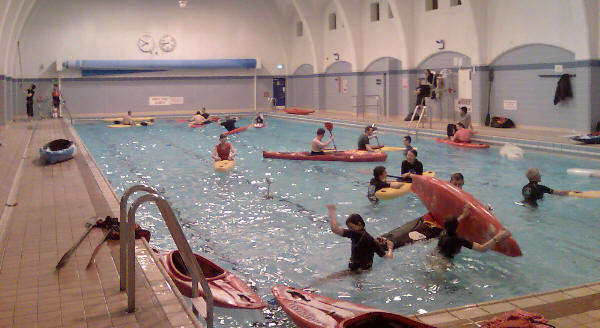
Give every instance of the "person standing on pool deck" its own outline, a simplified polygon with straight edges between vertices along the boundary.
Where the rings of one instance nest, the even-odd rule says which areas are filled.
[[[57,83],[53,85],[52,97],[53,107],[52,114],[52,118],[55,118],[59,117],[60,112],[59,111],[61,94]]]
[[[413,149],[412,145],[411,144],[412,138],[408,135],[403,138],[403,143],[405,147],[404,154],[406,156],[408,152],[409,151]]]
[[[334,136],[332,134],[327,142],[322,142],[322,140],[325,134],[325,129],[321,128],[319,128],[318,130],[317,128],[317,133],[316,137],[312,140],[311,149],[311,155],[324,155],[325,153],[324,151],[327,146],[334,140]]]
[[[378,137],[373,133],[375,129],[377,128],[372,126],[368,126],[364,128],[364,133],[360,135],[359,139],[358,140],[358,150],[368,151],[372,152],[376,150],[372,148],[369,143],[369,139]]]
[[[220,125],[224,126],[228,131],[231,131],[236,129],[235,123],[237,120],[237,118],[233,119],[228,115],[224,118],[227,119],[224,121],[226,122],[220,123],[220,119],[219,121]]]
[[[411,149],[411,150],[407,152],[406,159],[402,162],[401,169],[401,182],[407,182],[412,183],[411,175],[414,174],[419,175],[423,175],[423,166],[421,162],[417,158],[417,152],[415,149]]]
[[[355,213],[350,215],[346,220],[346,224],[349,229],[344,229],[339,226],[335,217],[335,205],[329,203],[328,207],[330,219],[330,225],[332,232],[340,236],[351,239],[352,243],[350,261],[348,265],[350,270],[356,272],[371,270],[373,259],[375,252],[378,256],[389,259],[393,258],[393,246],[392,242],[384,238],[377,240],[370,235],[365,229],[365,225],[364,221],[360,215]]]
[[[524,198],[523,202],[533,207],[537,207],[537,201],[543,199],[543,195],[544,193],[562,196],[568,196],[570,190],[554,190],[546,186],[538,184],[541,182],[541,175],[538,168],[531,167],[526,170],[526,176],[530,182],[522,188],[522,194]]]
[[[457,229],[460,222],[469,217],[470,213],[470,205],[465,205],[461,214],[458,218],[452,215],[448,216],[444,221],[444,225],[445,233],[439,238],[437,252],[447,259],[452,259],[455,255],[459,253],[461,248],[464,247],[480,252],[485,252],[493,248],[502,240],[511,236],[510,231],[502,229],[491,239],[482,245],[476,242],[470,241],[461,237],[456,234]]]
[[[33,99],[35,92],[36,87],[35,84],[31,84],[30,88],[25,91],[26,97],[26,109],[27,113],[28,121],[32,121],[34,113],[33,112]]]
[[[215,147],[212,154],[212,158],[216,161],[229,160],[233,160],[235,155],[236,155],[236,151],[232,144],[227,141],[227,136],[221,133],[219,143]]]

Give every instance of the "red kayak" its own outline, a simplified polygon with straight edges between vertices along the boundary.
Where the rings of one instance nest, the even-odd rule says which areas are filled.
[[[248,129],[250,125],[247,125],[240,127],[230,131],[225,132],[224,135],[229,135],[234,134],[245,131]]]
[[[358,162],[376,162],[385,161],[387,158],[387,154],[383,152],[371,152],[355,150],[346,150],[342,151],[335,151],[327,152],[323,155],[313,155],[309,152],[277,152],[263,151],[263,158],[270,158],[294,160],[328,161]]]
[[[434,327],[407,317],[366,306],[324,296],[284,285],[277,285],[272,288],[273,294],[284,310],[295,324],[301,328],[356,328],[379,327],[428,328],[434,328]]]
[[[451,139],[436,138],[437,143],[444,143],[449,144],[455,146],[467,148],[489,148],[489,144],[474,143],[468,142],[456,142],[449,140]]]
[[[255,309],[265,308],[265,304],[259,296],[245,283],[233,274],[207,259],[197,254],[194,254],[203,271],[212,293],[215,305],[230,308]],[[158,251],[158,255],[161,263],[166,269],[169,275],[176,285],[179,291],[185,296],[191,298],[192,286],[192,278],[189,276],[188,271],[178,250],[174,251]],[[205,296],[201,288],[199,291],[200,296]]]
[[[458,235],[471,241],[483,244],[490,240],[504,227],[488,209],[478,201],[469,193],[458,188],[449,182],[435,178],[417,175],[412,175],[412,190],[421,200],[438,224],[443,225],[445,218],[449,215],[460,215],[465,205],[467,204],[471,205],[470,216],[462,221],[459,225],[457,232]],[[498,243],[493,250],[508,256],[517,257],[522,255],[520,248],[515,240],[511,236]]]
[[[310,110],[294,108],[285,108],[284,110],[286,113],[298,115],[307,115],[315,112],[315,110]]]
[[[177,119],[177,122],[182,123],[188,123],[191,121],[188,119]],[[208,120],[215,122],[219,120],[221,118],[217,117],[209,117]]]

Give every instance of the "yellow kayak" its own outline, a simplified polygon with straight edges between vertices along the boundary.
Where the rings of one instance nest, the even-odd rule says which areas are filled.
[[[569,196],[581,198],[600,198],[600,190],[594,190],[596,191],[591,191],[573,192],[569,192]]]
[[[387,188],[383,188],[375,192],[376,197],[381,200],[388,200],[393,199],[406,194],[410,192],[412,183],[402,183],[402,185],[399,189],[389,187]],[[423,171],[423,176],[431,177],[435,177],[435,172],[431,171]]]
[[[141,123],[136,123],[135,125],[119,124],[114,124],[106,125],[107,127],[112,128],[127,128],[135,126],[150,126],[154,124],[151,122],[146,122],[146,124],[145,125]]]
[[[231,170],[235,166],[236,162],[235,160],[220,160],[222,161],[218,161],[214,162],[214,170],[218,172],[226,172]]]
[[[147,121],[154,120],[157,118],[155,117],[132,117],[132,120],[136,122]],[[122,118],[120,117],[118,118],[106,118],[101,120],[108,123],[111,123],[115,121],[122,121]]]
[[[399,151],[403,151],[407,149],[403,147],[395,147],[389,146],[385,146],[381,148],[378,150],[385,152]],[[417,147],[413,147],[413,149],[418,150],[418,148]]]

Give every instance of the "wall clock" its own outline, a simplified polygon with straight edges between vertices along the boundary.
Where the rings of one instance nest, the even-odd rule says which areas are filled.
[[[162,51],[166,52],[170,52],[174,50],[176,46],[176,41],[174,37],[170,35],[165,35],[159,39],[159,46]]]
[[[144,35],[143,35],[139,38],[137,43],[139,50],[146,53],[150,53],[154,50],[155,46],[155,42],[152,36],[146,34]]]

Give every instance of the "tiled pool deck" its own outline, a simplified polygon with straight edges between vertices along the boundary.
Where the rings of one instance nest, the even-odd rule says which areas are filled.
[[[85,231],[84,223],[92,216],[118,215],[118,199],[84,146],[73,160],[50,166],[42,166],[37,162],[39,147],[48,140],[65,137],[78,139],[70,125],[58,120],[13,123],[0,133],[0,198],[5,205],[0,208],[0,327],[197,327],[201,326],[161,267],[156,265],[153,255],[145,242],[136,242],[136,300],[137,310],[133,315],[125,312],[127,298],[124,292],[119,292],[118,257],[118,243],[112,243],[102,248],[93,266],[87,271],[85,266],[93,249],[104,235],[100,230],[94,229],[67,265],[58,272],[54,268],[60,257]],[[417,319],[438,327],[477,327],[480,322],[515,308],[543,314],[555,327],[600,327],[600,282],[541,293],[416,315]],[[476,127],[478,140],[499,143],[509,141],[525,147],[539,148],[600,160],[600,146],[579,146],[564,137],[568,133],[528,129],[499,129]],[[319,112],[307,118],[338,120],[361,126],[366,125],[343,113]],[[398,118],[379,123],[380,129],[403,132],[409,124]],[[445,123],[435,122],[432,129],[419,130],[419,135],[445,136]],[[288,116],[280,112],[273,115]]]

